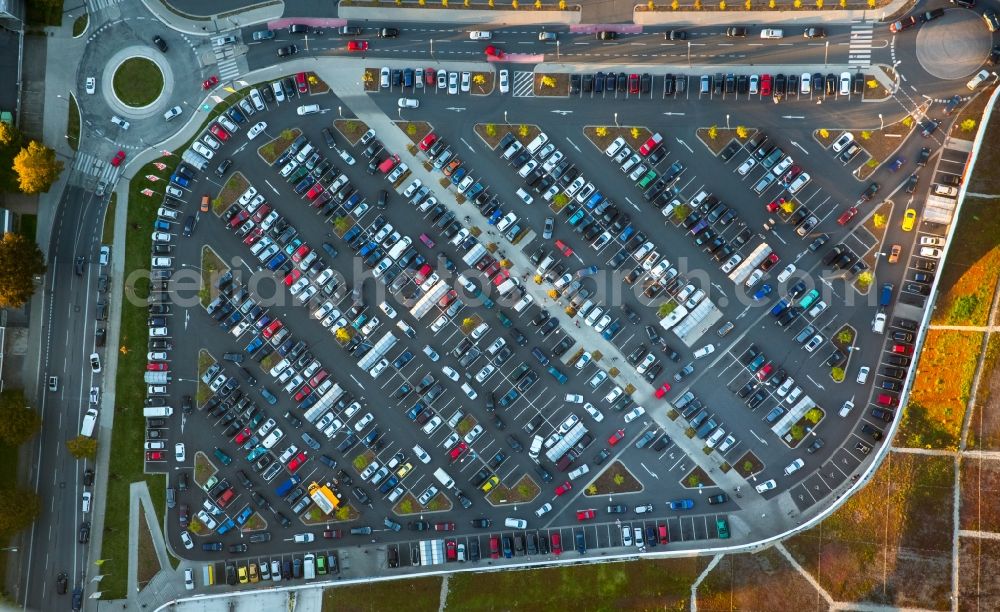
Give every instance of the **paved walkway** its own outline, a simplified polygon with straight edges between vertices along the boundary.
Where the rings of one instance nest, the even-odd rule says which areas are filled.
[[[980,332],[984,332],[995,333],[1000,331],[1000,326],[995,325],[991,326],[974,326],[952,325],[937,325],[933,324],[927,327],[930,329],[959,331]]]
[[[280,18],[284,10],[283,2],[257,4],[249,10],[233,14],[213,15],[203,18],[191,15],[184,15],[160,0],[141,0],[147,9],[152,13],[166,26],[183,33],[198,35],[215,34],[262,23]]]
[[[460,8],[445,9],[441,8],[401,8],[391,5],[387,0],[385,8],[366,7],[341,5],[338,12],[339,16],[346,19],[397,22],[438,22],[462,24],[481,24],[495,26],[527,25],[536,24],[580,24],[582,12],[578,11],[565,11],[553,10],[537,11],[532,8],[517,10],[475,10]],[[455,0],[454,6],[460,6],[462,0]],[[525,0],[526,8],[530,0]]]

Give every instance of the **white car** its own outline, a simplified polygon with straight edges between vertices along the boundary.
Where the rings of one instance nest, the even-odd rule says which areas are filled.
[[[378,378],[384,370],[388,367],[389,363],[387,359],[383,358],[377,363],[369,370],[370,375],[374,378]]]
[[[492,365],[485,365],[475,376],[475,380],[480,383],[485,382],[497,369]]]
[[[442,371],[446,377],[455,382],[459,381],[460,377],[459,373],[453,368],[449,366],[443,366]]]
[[[295,543],[308,543],[313,542],[315,538],[314,534],[310,533],[301,533],[299,534],[295,534],[293,539]]]
[[[491,40],[492,36],[491,32],[485,31],[471,31],[469,36],[470,40]]]
[[[853,408],[854,404],[852,400],[846,400],[843,404],[839,412],[839,416],[843,418],[848,416],[850,412]]]
[[[608,392],[604,398],[605,403],[612,403],[620,397],[624,392],[621,387],[616,386]]]
[[[478,393],[467,383],[462,383],[461,387],[463,391],[469,398],[474,400],[478,397]]]
[[[784,468],[784,474],[789,475],[800,469],[804,466],[804,460],[801,458],[797,458]],[[758,491],[760,490],[760,486],[758,486]],[[773,480],[768,482],[774,482]]]
[[[724,453],[736,443],[736,438],[731,434],[724,439],[717,449],[720,453]]]
[[[382,67],[380,70],[380,88],[388,88],[390,85],[390,68],[386,67]]]
[[[536,517],[541,517],[553,509],[552,504],[547,502],[539,508],[535,510]]]
[[[184,573],[184,581],[186,590],[195,590],[194,573],[193,568],[185,568]],[[187,544],[185,541],[185,547]],[[193,542],[192,545],[193,548]]]
[[[762,493],[766,491],[776,489],[776,483],[774,479],[769,480],[764,482],[757,485],[755,488],[758,493]]]
[[[795,272],[796,268],[795,264],[788,264],[777,277],[777,282],[781,283],[785,282],[791,275],[791,274]]]
[[[219,150],[221,143],[215,138],[210,134],[205,133],[201,138],[201,141],[210,147],[214,150]]]
[[[509,93],[509,72],[505,69],[501,69],[499,75],[499,87],[500,93]]]
[[[262,121],[257,123],[249,129],[247,134],[248,140],[252,140],[264,131],[267,127],[267,123]]]
[[[87,94],[94,94],[96,90],[96,79],[93,77],[87,77],[85,85],[85,89]]]
[[[458,85],[459,75],[457,72],[449,72],[448,75],[447,87],[449,95],[454,95],[458,93],[459,89]],[[439,88],[440,86],[440,75],[439,77]],[[444,73],[442,71],[439,75]]]
[[[755,269],[748,279],[746,280],[745,285],[747,287],[753,287],[764,276],[764,272],[759,269]]]
[[[190,550],[194,548],[194,543],[188,531],[185,530],[180,533],[180,538],[186,549]]]
[[[571,394],[567,393],[569,394],[565,394],[564,401],[569,403],[582,404],[584,399],[582,395],[578,394]]]
[[[656,356],[652,353],[647,353],[644,359],[638,364],[636,369],[639,374],[644,374],[649,367],[656,361]]]
[[[866,384],[868,376],[870,372],[870,366],[864,366],[859,369],[858,375],[856,381],[859,384]]]
[[[184,443],[180,442],[175,444],[175,459],[177,462],[181,462],[185,461],[186,457],[186,448]]]
[[[419,100],[410,98],[398,98],[397,104],[399,108],[410,108],[414,109],[419,107]]]
[[[308,105],[300,105],[297,109],[297,114],[301,116],[319,113],[321,109],[319,104],[310,104]]]
[[[370,424],[374,419],[373,413],[367,412],[354,426],[355,431],[359,433],[364,430],[366,426]]]
[[[588,402],[584,404],[584,410],[597,422],[603,421],[604,416],[592,403]]]
[[[833,143],[832,148],[835,153],[838,153],[850,144],[854,139],[852,132],[845,132]]]
[[[461,92],[469,92],[471,88],[471,73],[467,71],[461,73]]]
[[[642,406],[637,406],[624,415],[624,420],[626,424],[627,424],[640,417],[645,414],[645,410]]]
[[[465,443],[470,445],[483,433],[484,429],[481,424],[477,424],[465,435],[463,439]]]
[[[810,182],[811,178],[809,174],[805,172],[803,172],[790,184],[788,189],[791,194],[795,194],[803,188],[807,184]]]
[[[192,149],[210,161],[214,155],[214,151],[213,151],[205,145],[198,141],[192,142]]]
[[[397,315],[397,311],[392,307],[385,302],[383,302],[378,306],[386,316],[390,319],[395,319]]]

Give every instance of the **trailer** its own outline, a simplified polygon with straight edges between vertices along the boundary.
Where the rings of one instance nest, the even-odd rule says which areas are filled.
[[[674,334],[689,347],[695,343],[709,328],[722,318],[722,313],[711,300],[706,298],[690,311],[687,317],[673,328]]]
[[[476,243],[463,257],[463,262],[470,267],[474,266],[480,259],[488,253],[487,249],[481,244]]]
[[[438,539],[434,540],[423,540],[419,542],[420,558],[420,566],[438,565],[445,563],[445,548],[443,539]]]
[[[397,339],[391,331],[385,333],[374,345],[370,351],[358,361],[358,366],[364,370],[368,370],[378,362],[396,343]]]
[[[551,462],[556,462],[568,451],[587,433],[587,429],[584,423],[580,421],[560,440],[553,445],[550,449],[546,451],[546,456]]]
[[[728,276],[734,283],[738,285],[744,282],[750,275],[754,269],[770,255],[772,248],[766,243],[762,243],[743,260]]]
[[[148,371],[144,373],[144,382],[147,384],[167,384],[171,379],[168,372],[156,371],[158,372],[150,372]]]
[[[436,305],[437,301],[447,293],[450,287],[447,281],[439,280],[433,287],[417,300],[410,310],[410,314],[419,321],[424,316]]]
[[[187,149],[182,154],[182,160],[190,164],[199,170],[203,171],[207,168],[209,163],[207,159],[203,156],[191,149]]]

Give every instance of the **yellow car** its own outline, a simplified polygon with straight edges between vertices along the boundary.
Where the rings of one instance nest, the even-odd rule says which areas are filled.
[[[258,583],[259,579],[258,569],[256,563],[251,563],[249,566],[249,578],[251,583]]]
[[[902,231],[911,231],[914,227],[917,215],[916,211],[911,208],[905,211],[902,226]]]
[[[238,571],[239,584],[246,584],[249,582],[248,577],[247,568],[243,566],[239,566]]]

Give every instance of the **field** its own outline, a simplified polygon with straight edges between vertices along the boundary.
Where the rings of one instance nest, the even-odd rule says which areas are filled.
[[[961,569],[958,575],[959,587],[959,603],[956,609],[960,612],[977,612],[1000,609],[1000,583],[995,579],[1000,572],[1000,541],[980,538],[961,538],[959,545],[959,565]]]
[[[1000,449],[1000,412],[997,405],[997,399],[1000,395],[1000,372],[997,368],[998,358],[1000,358],[1000,335],[994,333],[990,335],[982,367],[982,372],[976,394],[967,443],[967,448],[973,449],[992,450]]]
[[[757,554],[725,555],[699,586],[697,594],[699,610],[825,610],[828,606],[823,598],[777,549],[769,548]]]
[[[968,198],[963,206],[955,236],[949,245],[946,264],[940,275],[940,294],[932,320],[933,324],[982,326],[987,324],[990,302],[1000,274],[1000,216],[996,212],[1000,199]]]
[[[960,529],[974,531],[1000,532],[1000,504],[996,503],[1000,489],[1000,462],[993,458],[973,457],[965,457],[962,462],[961,473],[961,506],[959,523]]]
[[[891,452],[868,485],[818,526],[785,542],[787,549],[836,600],[864,602],[901,607],[909,606],[933,609],[950,609],[952,515],[950,511],[953,487],[953,458]]]
[[[897,445],[916,448],[957,449],[966,405],[969,398],[978,355],[982,345],[983,332],[967,332],[930,329],[917,363],[918,373],[903,418],[903,422],[895,439]]]
[[[373,612],[385,610],[405,610],[409,612],[433,612],[438,611],[442,578],[432,577],[385,583],[377,582],[326,589],[323,594],[322,605],[322,612]]]

